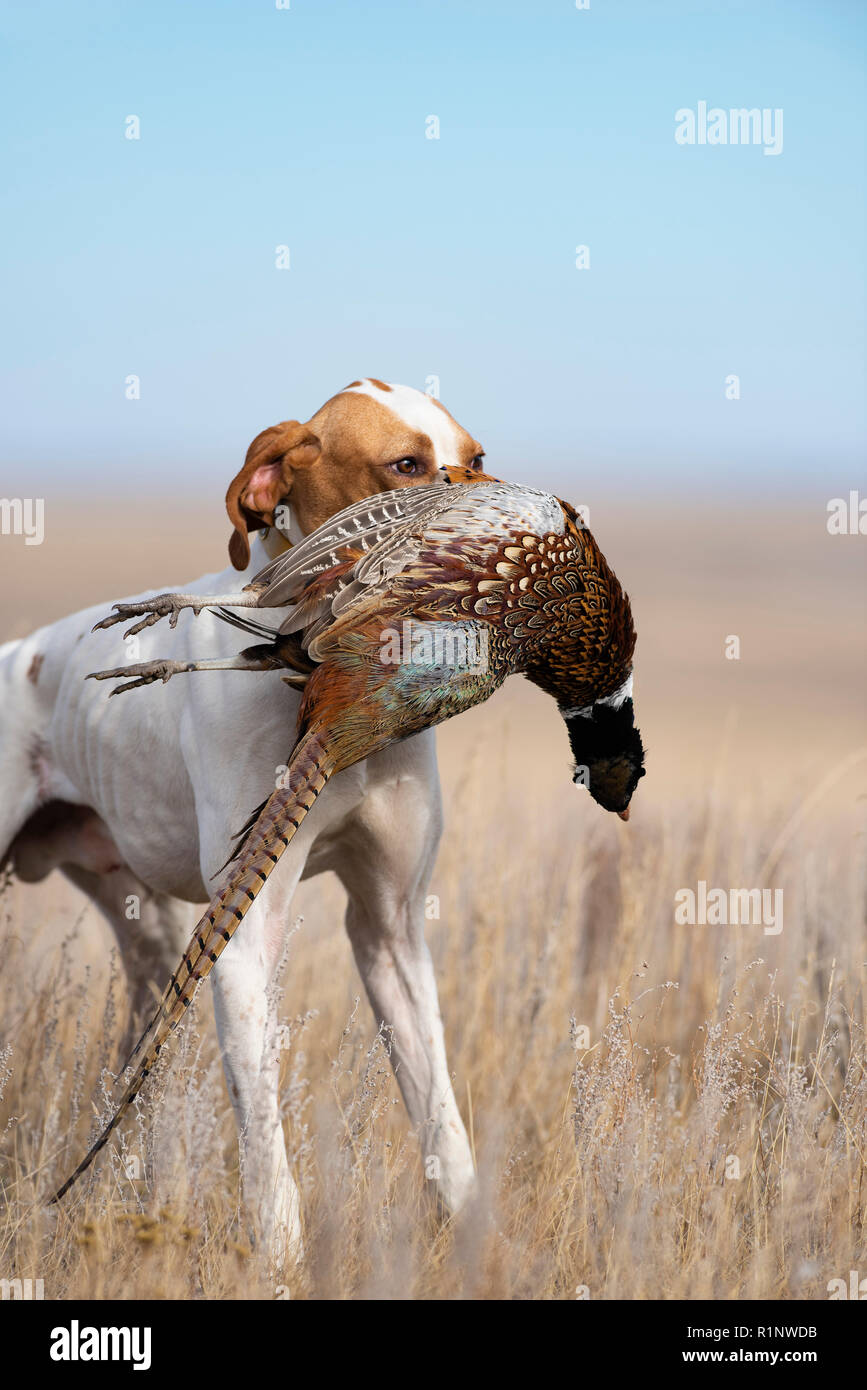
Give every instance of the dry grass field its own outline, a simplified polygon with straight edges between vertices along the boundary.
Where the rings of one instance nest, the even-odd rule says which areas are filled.
[[[649,758],[628,826],[602,812],[570,784],[567,741],[549,701],[519,681],[438,734],[447,826],[430,889],[439,903],[429,928],[458,1099],[473,1139],[480,1179],[478,1202],[451,1222],[434,1210],[387,1056],[389,1043],[363,999],[342,927],[342,891],[327,877],[303,885],[279,1009],[287,1026],[283,1093],[287,1133],[304,1202],[306,1261],[273,1274],[255,1257],[238,1204],[237,1139],[216,1048],[207,987],[176,1049],[111,1148],[58,1212],[39,1203],[81,1155],[98,1113],[108,1112],[127,1001],[100,919],[60,878],[34,888],[7,883],[0,905],[0,1277],[43,1279],[46,1297],[542,1299],[826,1299],[828,1282],[866,1268],[867,1167],[865,689],[863,539],[826,535],[823,498],[796,508],[645,508],[591,516],[594,532],[634,600],[638,633],[636,708]],[[216,505],[197,531],[140,506],[129,540],[108,513],[86,543],[71,504],[66,528],[37,552],[0,547],[0,638],[82,604],[217,567],[225,538]],[[678,925],[674,895],[702,881],[716,887],[783,889],[783,927]],[[126,1179],[123,1154],[144,1157],[149,1184]],[[725,660],[725,637],[741,636],[741,660]]]

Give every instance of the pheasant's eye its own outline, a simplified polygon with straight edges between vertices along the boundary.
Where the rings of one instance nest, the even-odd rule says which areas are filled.
[[[388,466],[396,473],[406,476],[412,475],[418,472],[420,467],[416,459],[411,457],[407,457],[394,462]]]
[[[479,453],[470,460],[470,467],[475,471],[482,471],[484,455],[483,453]]]

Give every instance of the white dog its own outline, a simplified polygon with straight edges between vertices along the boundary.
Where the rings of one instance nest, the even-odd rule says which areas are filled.
[[[58,866],[97,903],[117,935],[138,1009],[145,1005],[149,980],[164,985],[190,929],[189,903],[203,902],[240,826],[271,791],[291,745],[299,696],[274,672],[253,676],[222,673],[109,699],[109,689],[84,677],[123,659],[121,629],[90,632],[107,607],[99,604],[0,648],[0,852],[24,881],[36,881]],[[277,1093],[278,1056],[268,1042],[268,989],[286,937],[293,893],[300,879],[332,868],[348,891],[347,931],[376,1019],[393,1028],[392,1060],[404,1099],[441,1197],[451,1210],[458,1209],[475,1181],[470,1148],[450,1083],[433,969],[423,935],[425,892],[441,831],[441,810],[433,731],[404,742],[337,776],[292,844],[214,973],[214,1007],[227,1081],[244,1146],[245,1201],[262,1239],[276,1255],[299,1245],[298,1194],[288,1166]],[[227,494],[233,567],[183,586],[186,593],[236,594],[274,555],[353,501],[386,489],[431,481],[442,466],[481,468],[481,447],[436,401],[417,391],[369,379],[354,383],[325,404],[307,424],[287,421],[257,436]],[[235,655],[237,635],[217,618],[186,613],[180,619],[170,655],[191,661]],[[167,655],[163,629],[144,631],[125,655],[133,663]],[[141,901],[141,918],[128,921],[125,909],[130,894]]]

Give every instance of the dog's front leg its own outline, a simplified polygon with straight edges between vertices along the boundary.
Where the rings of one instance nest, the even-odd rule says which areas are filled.
[[[288,916],[285,894],[275,894],[281,904],[259,901],[251,907],[242,926],[221,957],[213,976],[215,1016],[226,1079],[239,1129],[243,1203],[257,1239],[274,1269],[299,1259],[303,1253],[299,1193],[287,1160],[279,1100],[279,1034],[269,994]],[[278,887],[276,872],[268,890]]]
[[[376,1020],[393,1030],[391,1059],[410,1118],[419,1132],[425,1174],[450,1212],[457,1212],[475,1188],[475,1172],[469,1143],[452,1088],[432,961],[424,937],[425,890],[437,849],[440,830],[440,805],[435,763],[431,757],[430,771],[421,780],[409,776],[367,794],[344,838],[338,871],[349,896],[346,926]]]

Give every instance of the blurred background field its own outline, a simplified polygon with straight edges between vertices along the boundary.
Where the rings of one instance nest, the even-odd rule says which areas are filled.
[[[828,1281],[865,1267],[865,1008],[865,678],[863,541],[826,534],[824,498],[750,507],[610,503],[572,496],[591,507],[591,527],[634,601],[638,632],[636,707],[649,758],[628,826],[604,814],[570,783],[567,740],[553,705],[522,681],[438,732],[446,830],[430,889],[440,902],[429,928],[458,1099],[472,1132],[482,1184],[478,1205],[447,1224],[432,1210],[404,1110],[342,930],[342,890],[327,876],[302,885],[280,1013],[290,1027],[283,1092],[290,1145],[303,1191],[308,1260],[298,1270],[268,1273],[255,1258],[237,1203],[237,1139],[216,1051],[207,989],[175,1060],[122,1131],[129,1155],[144,1156],[151,1182],[128,1182],[117,1158],[102,1160],[56,1217],[36,1201],[76,1160],[109,1093],[99,1089],[99,1069],[116,1067],[126,1000],[99,916],[57,875],[36,887],[8,884],[1,899],[0,1043],[8,1076],[0,1116],[0,1274],[44,1279],[46,1297],[315,1297],[720,1298],[826,1298]],[[43,552],[9,539],[0,549],[0,636],[13,636],[82,604],[181,581],[222,564],[227,528],[219,510],[191,500],[166,514],[156,503],[95,513],[55,500]],[[674,894],[702,879],[721,887],[783,887],[784,929],[674,925]],[[724,658],[727,636],[741,637],[740,661]]]
[[[120,1136],[153,1175],[147,1190],[107,1155],[59,1213],[44,1214],[38,1200],[71,1168],[110,1101],[99,1074],[117,1065],[127,1005],[101,920],[60,877],[0,896],[0,1277],[43,1278],[46,1297],[267,1297],[572,1298],[824,1298],[831,1278],[865,1277],[865,816],[867,539],[827,534],[827,503],[865,482],[865,9],[846,0],[574,5],[517,0],[266,6],[217,3],[63,6],[32,0],[4,12],[6,174],[0,192],[6,242],[0,436],[4,496],[45,499],[45,544],[0,536],[0,641],[82,606],[184,581],[226,565],[225,489],[257,431],[286,417],[305,420],[342,385],[367,374],[432,390],[485,448],[491,473],[547,488],[590,510],[590,526],[633,600],[637,626],[636,707],[649,758],[627,826],[571,786],[566,735],[552,703],[519,680],[438,733],[447,820],[432,884],[440,915],[429,923],[457,1097],[472,1131],[482,1186],[478,1205],[445,1225],[430,1207],[417,1150],[342,930],[342,892],[329,877],[303,884],[281,1008],[292,1042],[285,1059],[286,1124],[304,1197],[307,1261],[278,1279],[261,1269],[238,1211],[237,1142],[215,1046],[207,988],[176,1060]],[[785,928],[676,926],[673,895],[703,879],[712,886],[783,888]],[[702,102],[773,113],[785,145],[778,158],[755,146],[678,145],[676,112]]]

